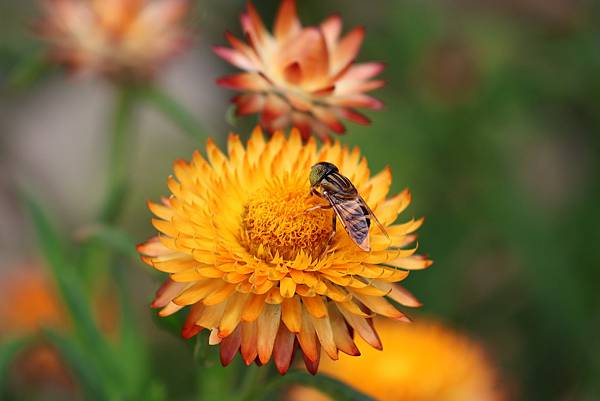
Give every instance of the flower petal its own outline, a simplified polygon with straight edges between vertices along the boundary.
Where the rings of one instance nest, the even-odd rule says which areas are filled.
[[[301,329],[297,336],[300,346],[306,359],[313,361],[318,361],[319,357],[320,345],[318,342],[316,334],[311,318],[307,311],[303,307],[302,312],[302,322]]]
[[[334,339],[330,321],[328,317],[318,319],[311,316],[311,319],[319,340],[323,348],[330,358],[334,360],[338,360],[338,351]]]
[[[307,354],[303,353],[303,357],[305,364],[306,367],[309,373],[310,373],[315,376],[318,370],[320,359],[320,348],[319,346],[316,350],[316,356],[314,360],[310,359]]]
[[[402,286],[394,283],[388,283],[378,280],[373,280],[373,285],[375,285],[382,289],[390,288],[387,294],[389,298],[402,305],[409,307],[419,307],[423,304],[409,291]]]
[[[241,19],[242,26],[252,42],[253,46],[256,48],[264,48],[270,38],[270,34],[265,27],[263,22],[255,7],[251,2],[247,2],[247,8],[246,13],[242,14]]]
[[[151,306],[153,308],[164,308],[167,304],[184,291],[192,284],[188,283],[178,283],[168,278],[163,284],[157,291],[154,299]]]
[[[289,331],[296,333],[300,331],[301,327],[302,319],[302,308],[299,297],[295,296],[296,297],[288,298],[284,299],[282,305],[282,320],[285,325]]]
[[[241,344],[241,353],[245,363],[249,365],[253,363],[258,354],[257,348],[258,336],[258,325],[256,321],[249,322],[241,322],[241,331],[242,335]]]
[[[323,297],[319,296],[315,296],[311,297],[303,297],[302,300],[305,308],[313,317],[318,318],[322,318],[327,316],[327,308],[323,299]]]
[[[262,312],[265,305],[266,294],[256,294],[250,296],[247,300],[242,313],[242,320],[248,322],[255,321],[259,317]]]
[[[302,86],[309,90],[318,88],[324,86],[328,79],[329,67],[329,56],[325,40],[321,31],[316,28],[305,28],[294,40],[294,41],[284,48],[278,56],[278,63],[283,66],[287,66],[295,62],[299,63],[302,79]]]
[[[216,83],[227,88],[242,90],[260,91],[269,89],[269,85],[262,76],[256,73],[242,73],[234,75],[226,76],[218,79]]]
[[[340,115],[345,118],[354,122],[361,125],[369,125],[371,121],[370,120],[369,118],[358,112],[357,111],[350,108],[344,108],[340,110]]]
[[[275,20],[274,31],[275,38],[281,43],[284,42],[291,37],[297,36],[302,28],[296,12],[296,5],[295,0],[282,0],[277,16]]]
[[[201,326],[212,330],[217,327],[222,319],[223,315],[225,311],[225,303],[220,303],[222,304],[206,306],[204,307],[196,324]]]
[[[364,305],[374,312],[380,315],[384,316],[389,317],[396,320],[408,322],[410,321],[403,313],[398,310],[382,297],[380,296],[359,295],[361,294],[357,295],[357,297]]]
[[[267,304],[258,319],[258,330],[259,334],[257,342],[258,357],[261,363],[266,364],[269,360],[273,351],[273,347],[280,323],[281,311],[280,305],[275,305]]]
[[[230,335],[222,339],[220,346],[220,356],[221,364],[225,366],[229,365],[235,356],[239,349],[241,344],[242,339],[241,328],[237,327],[234,332]],[[223,333],[219,330],[219,336],[223,338]]]
[[[332,51],[337,43],[341,32],[342,26],[342,21],[340,15],[332,15],[325,20],[319,25],[324,35],[329,50]]]
[[[420,255],[416,255],[408,257],[402,257],[386,262],[386,264],[403,269],[408,270],[421,270],[425,269],[430,266],[433,262],[425,257]]]
[[[236,96],[232,99],[232,103],[234,103],[237,105],[236,112],[237,116],[241,116],[258,113],[264,108],[265,102],[264,96],[257,94],[251,93],[243,94]]]
[[[337,96],[331,101],[337,106],[341,106],[347,108],[366,108],[376,110],[382,109],[384,105],[383,102],[370,96],[362,94],[354,94],[350,95],[342,96]]]
[[[241,53],[236,50],[225,47],[220,46],[216,46],[212,49],[218,56],[232,64],[238,68],[250,71],[255,70],[255,65],[253,61]]]
[[[342,314],[349,325],[369,344],[375,348],[380,350],[382,349],[382,345],[378,336],[376,332],[365,318],[356,315],[348,312],[343,308],[338,308]]]
[[[196,323],[200,317],[204,307],[202,304],[194,304],[190,309],[188,316],[184,325],[182,329],[182,337],[188,339],[193,337],[201,331],[203,327],[196,325]]]
[[[230,336],[233,331],[237,328],[241,320],[242,309],[244,306],[248,297],[248,294],[235,293],[231,296],[227,302],[225,309],[225,312],[219,326],[219,335],[223,337]]]
[[[333,52],[332,65],[332,71],[337,72],[343,69],[355,59],[358,54],[364,38],[365,32],[364,27],[357,27],[344,36],[337,45]]]
[[[335,306],[330,304],[329,307],[329,313],[334,340],[338,349],[349,355],[356,356],[360,355],[360,352],[356,346],[349,332],[345,321],[343,317]]]
[[[352,82],[361,81],[365,81],[377,75],[382,72],[385,67],[385,64],[380,62],[369,62],[365,63],[355,64],[346,70],[344,74],[340,77],[339,82],[343,82],[348,81]]]
[[[276,367],[280,374],[285,374],[291,365],[294,346],[295,337],[284,325],[280,325],[275,341],[273,353],[274,361]]]

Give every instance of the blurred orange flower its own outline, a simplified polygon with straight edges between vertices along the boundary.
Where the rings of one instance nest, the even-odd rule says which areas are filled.
[[[50,280],[44,275],[43,270],[38,266],[33,264],[18,267],[14,272],[10,272],[0,284],[0,298],[6,302],[0,302],[0,333],[27,334],[33,333],[46,326],[66,326],[65,316]]]
[[[354,63],[361,46],[365,31],[363,27],[357,27],[341,38],[342,20],[338,15],[331,16],[317,27],[302,27],[296,13],[295,0],[283,0],[274,24],[274,35],[268,32],[254,6],[249,2],[245,13],[241,14],[241,21],[248,43],[244,43],[227,31],[226,38],[233,48],[215,47],[214,51],[221,57],[246,72],[220,78],[217,83],[225,87],[241,91],[233,100],[237,107],[236,111],[239,116],[260,113],[260,125],[271,132],[293,126],[300,130],[305,140],[312,132],[325,140],[332,132],[340,134],[346,131],[340,119],[348,119],[360,124],[369,124],[369,119],[358,112],[356,108],[380,109],[383,103],[365,93],[383,86],[384,80],[370,80],[382,71],[384,64],[375,62],[358,64]]]
[[[451,330],[437,323],[429,322],[417,322],[410,325],[401,324],[390,321],[381,321],[379,330],[382,340],[386,346],[384,352],[367,348],[359,358],[342,358],[335,363],[323,361],[322,372],[339,379],[380,401],[503,401],[505,397],[500,389],[497,374],[481,347],[470,339]],[[316,390],[297,386],[288,393],[287,401],[330,401],[330,399]]]
[[[423,221],[414,219],[402,224],[393,224],[399,214],[409,205],[411,198],[407,190],[386,200],[392,179],[390,170],[386,169],[371,177],[366,159],[360,157],[359,149],[350,150],[339,143],[325,144],[319,150],[312,138],[303,145],[299,131],[293,129],[288,140],[279,130],[266,142],[261,131],[257,128],[244,148],[237,135],[230,136],[226,156],[210,141],[207,146],[208,162],[196,151],[191,162],[178,161],[174,164],[175,178],[169,178],[168,185],[172,195],[159,203],[149,203],[149,207],[156,216],[152,223],[161,234],[138,247],[144,261],[151,266],[170,275],[157,294],[152,306],[161,309],[160,316],[168,316],[190,305],[188,318],[181,334],[189,339],[205,328],[211,329],[210,343],[221,345],[221,361],[226,366],[239,350],[248,365],[256,360],[265,365],[273,355],[276,367],[282,375],[289,369],[296,341],[302,351],[308,371],[317,372],[321,349],[332,359],[338,359],[338,350],[351,355],[360,354],[351,334],[355,332],[374,348],[381,348],[381,343],[370,318],[375,314],[405,321],[409,319],[385,298],[414,308],[420,304],[409,292],[395,283],[406,278],[411,270],[425,269],[432,262],[416,254],[415,233]],[[389,233],[389,239],[376,226],[371,229],[371,252],[364,252],[350,239],[344,230],[338,230],[330,243],[333,213],[331,209],[306,210],[320,200],[310,194],[309,173],[312,165],[323,160],[335,163],[343,174],[350,178]]]
[[[181,22],[188,8],[188,0],[43,0],[45,16],[37,25],[38,34],[49,43],[49,55],[57,62],[68,66],[75,72],[83,74],[97,73],[116,79],[134,80],[150,78],[161,64],[183,48],[189,40],[188,33]]]
[[[65,311],[51,279],[46,275],[42,266],[36,263],[31,263],[9,268],[8,272],[3,274],[3,279],[0,283],[0,342],[10,337],[28,335],[38,335],[43,328],[52,328],[62,330],[69,329],[69,322]],[[22,385],[32,384],[58,384],[70,390],[74,389],[74,384],[60,356],[54,348],[42,341],[35,344],[18,358],[15,365],[15,372]],[[117,311],[113,301],[108,297],[97,296],[94,303],[100,326],[103,331],[111,335],[116,334],[117,322]]]
[[[38,265],[33,264],[20,266],[6,273],[3,280],[0,284],[0,341],[14,335],[29,335],[37,333],[44,327],[63,327],[67,324],[65,316],[51,283]],[[72,386],[71,380],[57,353],[51,348],[44,344],[38,344],[28,351],[17,361],[16,368],[18,379],[26,383],[56,383],[68,387]]]

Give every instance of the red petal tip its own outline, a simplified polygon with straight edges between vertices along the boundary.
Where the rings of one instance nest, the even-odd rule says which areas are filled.
[[[195,325],[188,327],[183,326],[185,327],[182,329],[181,336],[185,339],[189,339],[195,336],[203,330],[203,328],[199,326]]]

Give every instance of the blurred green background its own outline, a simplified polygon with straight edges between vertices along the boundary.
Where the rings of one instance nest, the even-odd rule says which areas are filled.
[[[407,215],[427,217],[419,236],[420,248],[436,262],[431,269],[411,277],[406,284],[425,304],[418,314],[442,320],[482,342],[500,370],[503,381],[515,400],[600,400],[600,268],[600,24],[600,3],[589,0],[412,0],[334,1],[298,0],[299,13],[304,24],[315,24],[334,12],[342,13],[345,29],[364,24],[368,31],[359,59],[385,61],[386,88],[374,93],[386,103],[384,111],[368,113],[373,122],[368,128],[348,124],[348,135],[339,138],[343,143],[359,145],[375,170],[391,165],[395,191],[410,187],[414,201]],[[28,32],[28,26],[38,13],[35,2],[7,0],[0,5],[0,218],[0,281],[38,259],[35,241],[17,194],[17,184],[25,180],[34,186],[63,229],[69,233],[92,221],[103,191],[107,121],[112,102],[110,85],[99,81],[70,79],[54,69],[25,68],[41,46]],[[198,37],[190,52],[175,60],[159,79],[162,87],[190,110],[221,145],[229,130],[247,136],[256,120],[226,121],[231,93],[216,86],[213,79],[233,70],[210,52],[210,45],[224,44],[223,31],[240,32],[238,17],[243,1],[199,0],[190,21]],[[165,181],[175,158],[188,158],[199,144],[185,136],[153,110],[142,108],[131,157],[132,190],[121,226],[140,242],[152,233],[145,201],[166,193]],[[152,368],[165,382],[170,399],[184,399],[191,362],[187,345],[157,329],[147,305],[158,280],[146,267],[132,265],[128,270],[132,306],[150,346]],[[48,399],[43,388],[28,385],[13,372],[7,377],[14,394],[27,394],[26,399]],[[271,21],[279,2],[272,0],[255,1],[266,21]],[[15,68],[26,77],[14,84]]]

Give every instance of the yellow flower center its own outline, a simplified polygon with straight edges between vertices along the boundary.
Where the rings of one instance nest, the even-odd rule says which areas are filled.
[[[277,187],[261,190],[254,194],[246,204],[242,219],[242,237],[249,251],[256,256],[266,260],[271,259],[277,254],[285,260],[293,260],[301,250],[312,257],[317,258],[325,251],[332,231],[332,223],[333,211],[329,209],[306,210],[312,207],[325,202],[311,195],[305,187],[293,190]]]

